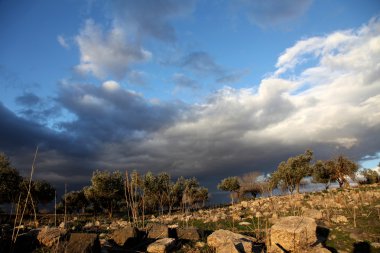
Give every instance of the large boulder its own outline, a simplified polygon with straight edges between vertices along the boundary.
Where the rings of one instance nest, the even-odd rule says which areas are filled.
[[[149,223],[151,224],[147,224],[147,228],[148,238],[155,239],[164,238],[168,238],[169,236],[169,229],[167,225],[156,223]]]
[[[66,234],[67,232],[65,229],[57,228],[44,227],[39,232],[37,238],[40,244],[49,247],[51,247],[61,240]]]
[[[118,229],[114,231],[113,232],[110,236],[110,240],[111,239],[117,244],[121,246],[123,246],[129,242],[130,241],[134,241],[138,236],[138,229],[134,227],[123,227],[125,228]]]
[[[228,252],[252,252],[252,247],[254,242],[257,240],[254,238],[231,232],[231,231],[221,229],[214,232],[207,237],[207,244],[211,247],[215,248],[217,253]]]
[[[85,233],[73,233],[71,235],[67,245],[65,248],[65,253],[100,253],[101,248],[100,247],[99,239],[97,234]]]
[[[271,252],[283,252],[283,249],[293,252],[301,252],[305,249],[310,247],[314,243],[317,241],[316,232],[317,225],[314,219],[308,217],[292,216],[280,218],[271,228]]]
[[[169,252],[171,248],[173,248],[175,243],[175,239],[173,238],[162,238],[150,244],[147,249],[147,252],[152,253],[164,253]]]

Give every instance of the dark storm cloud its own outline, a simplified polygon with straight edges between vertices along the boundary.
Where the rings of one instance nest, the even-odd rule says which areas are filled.
[[[254,23],[262,27],[274,26],[279,25],[292,20],[303,15],[310,7],[313,1],[314,0],[280,0],[282,1],[274,0],[268,0],[264,1],[258,0],[237,0],[250,20]]]
[[[169,22],[171,18],[191,13],[194,7],[195,1],[192,0],[188,1],[164,0],[141,0],[137,1],[131,0],[120,0],[112,2],[112,9],[116,22],[120,25],[129,29],[133,27],[138,35],[141,36],[147,35],[166,42],[173,42],[176,38],[175,29]]]
[[[126,138],[138,138],[146,132],[155,131],[170,124],[176,120],[180,111],[184,108],[182,104],[178,103],[174,104],[160,103],[150,103],[139,95],[120,88],[117,86],[113,89],[107,87],[106,83],[99,87],[92,85],[77,84],[73,85],[63,85],[60,90],[58,100],[61,105],[76,117],[74,121],[62,123],[61,127],[74,135],[85,137],[89,140],[105,142],[110,142]]]

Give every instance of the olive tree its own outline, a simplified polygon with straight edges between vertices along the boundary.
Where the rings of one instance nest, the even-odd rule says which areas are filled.
[[[335,181],[335,180],[333,177],[333,173],[332,169],[325,161],[319,160],[314,164],[313,169],[312,176],[314,181],[312,182],[325,184],[325,188],[326,190],[330,187],[331,183]]]
[[[258,194],[262,193],[262,189],[261,185],[263,182],[258,181],[258,179],[260,175],[260,173],[256,172],[251,172],[243,175],[238,178],[240,186],[239,197],[241,197],[247,194],[251,194],[253,198],[256,198]]]
[[[63,203],[60,205],[64,206],[66,203],[67,210],[72,213],[75,212],[80,212],[84,213],[85,208],[88,204],[88,200],[87,200],[83,190],[79,190],[81,191],[71,191],[63,195],[61,202]]]
[[[217,188],[224,191],[230,191],[231,203],[234,204],[234,200],[233,193],[239,194],[238,193],[240,188],[239,179],[236,177],[229,177],[224,179],[218,184]]]
[[[359,167],[357,163],[342,155],[339,156],[333,159],[326,161],[326,166],[328,166],[332,172],[332,178],[338,182],[340,189],[343,185],[348,186],[350,186],[348,182],[347,177],[349,177],[354,180],[355,178],[355,174],[357,171]]]
[[[380,176],[378,172],[374,170],[366,169],[365,169],[361,171],[361,175],[364,177],[365,181],[360,183],[370,184],[379,183],[380,181]]]
[[[281,189],[288,189],[290,193],[293,193],[295,189],[297,193],[299,193],[301,182],[303,178],[311,174],[311,167],[310,163],[313,157],[313,152],[310,150],[306,150],[304,154],[296,155],[298,156],[288,158],[286,162],[284,161],[280,163],[276,171],[272,174],[273,180],[283,188]]]
[[[22,177],[21,177],[16,169],[11,167],[11,164],[9,159],[4,153],[0,153],[0,204],[3,203],[13,203],[17,202],[17,199],[20,193],[20,187],[19,187],[22,180]]]
[[[87,199],[94,202],[97,202],[103,209],[107,210],[109,217],[112,217],[113,211],[117,204],[123,197],[124,187],[122,174],[118,171],[111,172],[107,171],[100,171],[98,170],[93,173],[91,180],[91,186],[84,188],[84,193]]]

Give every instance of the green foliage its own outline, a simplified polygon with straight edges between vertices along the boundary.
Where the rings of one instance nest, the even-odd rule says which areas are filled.
[[[256,172],[249,172],[251,173],[247,173],[242,176],[238,178],[240,187],[239,192],[239,196],[240,198],[247,194],[251,194],[253,198],[256,198],[258,194],[261,194],[264,190],[265,186],[263,185],[267,182],[262,181],[258,181],[258,176],[259,178],[260,174]]]
[[[86,197],[84,193],[84,190],[79,190],[81,191],[72,191],[65,194],[62,198],[61,203],[62,201],[62,206],[66,205],[68,212],[72,213],[75,212],[79,213],[80,211],[83,212],[84,212],[85,208],[88,204],[88,199],[87,201]]]
[[[232,203],[234,202],[233,193],[238,193],[240,188],[239,179],[236,177],[229,177],[224,179],[218,184],[217,188],[224,191],[228,191],[232,194],[230,194]]]
[[[279,185],[284,191],[286,189],[293,193],[295,189],[299,194],[299,189],[302,179],[307,176],[311,174],[311,167],[310,163],[313,157],[313,152],[310,150],[306,150],[305,153],[294,157],[290,157],[286,162],[284,161],[280,163],[277,170],[272,174],[272,178],[271,182],[277,186]]]
[[[321,183],[325,184],[325,189],[328,189],[331,183],[331,182],[335,181],[333,178],[333,173],[332,169],[325,161],[319,160],[314,164],[313,168],[313,172],[312,174],[313,178],[313,182],[317,183]]]
[[[332,180],[337,181],[338,181],[340,188],[344,185],[349,185],[347,180],[346,177],[350,177],[351,179],[355,179],[355,174],[359,167],[355,162],[342,155],[339,156],[325,162],[326,165],[332,173]]]
[[[361,174],[365,179],[364,183],[366,184],[370,184],[379,183],[380,181],[380,177],[379,172],[378,174],[375,170],[365,169],[362,172],[361,170]]]
[[[11,164],[9,159],[4,153],[0,153],[0,203],[9,203],[13,202],[13,203],[17,202],[18,197],[20,192],[20,190],[19,186],[22,180],[22,177],[21,177],[16,169],[11,167]]]
[[[117,203],[117,202],[121,200],[123,196],[124,189],[123,178],[120,172],[118,171],[111,172],[107,171],[100,171],[96,170],[93,174],[91,181],[91,186],[83,188],[86,199],[99,205],[107,211],[110,217],[112,217],[113,210]]]

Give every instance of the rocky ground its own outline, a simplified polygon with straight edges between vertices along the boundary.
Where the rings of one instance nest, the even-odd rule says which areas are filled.
[[[374,185],[345,189],[333,189],[328,191],[262,198],[244,201],[233,205],[219,208],[205,209],[190,213],[180,213],[169,216],[150,217],[149,222],[144,228],[133,227],[130,223],[122,219],[111,220],[102,218],[90,217],[75,217],[59,227],[42,227],[35,229],[23,228],[15,244],[9,243],[13,228],[9,225],[1,225],[0,252],[8,252],[12,246],[14,252],[153,252],[312,252],[316,253],[333,252],[380,252],[380,185]]]

